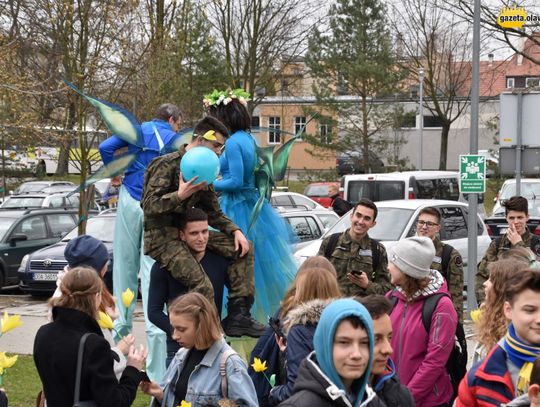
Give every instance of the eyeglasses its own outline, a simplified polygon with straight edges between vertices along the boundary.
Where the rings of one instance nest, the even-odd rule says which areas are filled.
[[[431,222],[429,221],[419,220],[415,223],[421,227],[425,226],[424,225],[430,228],[439,225],[438,223]]]

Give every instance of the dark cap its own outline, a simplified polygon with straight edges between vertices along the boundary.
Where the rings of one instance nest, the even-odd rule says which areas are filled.
[[[65,248],[64,255],[70,268],[84,265],[92,267],[99,273],[105,265],[109,259],[109,254],[107,248],[100,240],[88,235],[81,235],[69,241]]]

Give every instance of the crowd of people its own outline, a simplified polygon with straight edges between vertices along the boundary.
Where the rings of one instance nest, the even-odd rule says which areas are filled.
[[[250,120],[244,97],[234,91],[216,92],[206,97],[207,116],[195,125],[192,140],[175,152],[162,155],[163,147],[181,125],[182,115],[174,104],[160,106],[153,121],[142,124],[142,132],[149,147],[128,169],[119,193],[117,224],[114,240],[114,293],[109,293],[102,280],[110,259],[102,242],[84,234],[70,241],[64,253],[69,265],[59,276],[57,294],[50,300],[51,322],[41,327],[35,337],[34,360],[43,385],[44,402],[50,407],[81,405],[110,406],[131,406],[138,389],[152,397],[152,406],[417,406],[422,407],[467,406],[540,406],[540,244],[527,229],[528,207],[526,198],[513,197],[505,203],[509,230],[505,236],[492,242],[478,269],[476,293],[483,302],[476,320],[477,338],[473,364],[465,374],[467,357],[463,329],[463,261],[458,250],[440,241],[441,215],[436,208],[423,208],[416,220],[416,235],[399,241],[390,250],[368,235],[378,216],[377,205],[363,198],[350,210],[351,226],[346,231],[325,237],[317,256],[308,259],[297,269],[290,250],[291,230],[266,202],[260,209],[253,228],[248,226],[259,196],[254,175],[257,164],[257,145],[249,132]],[[179,165],[184,154],[194,147],[207,147],[220,156],[222,177],[212,185],[183,178]],[[131,330],[132,305],[117,301],[128,288],[137,293],[137,275],[140,279],[148,347],[136,346]],[[227,339],[243,336],[258,338],[248,362],[234,351]],[[105,163],[126,145],[118,139],[106,140],[100,148]],[[340,211],[345,207],[332,192]]]

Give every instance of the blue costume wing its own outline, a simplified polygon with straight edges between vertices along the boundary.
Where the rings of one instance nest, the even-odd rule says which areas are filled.
[[[271,131],[278,132],[282,134],[294,135],[291,139],[282,145],[275,153],[273,152],[274,146],[261,148],[256,145],[256,150],[259,163],[255,170],[255,187],[259,190],[260,196],[251,214],[250,219],[249,233],[259,214],[265,198],[270,200],[273,186],[274,188],[276,181],[282,181],[284,178],[290,153],[294,144],[303,134],[308,123],[317,116],[312,116],[300,130],[297,134],[273,128],[265,128],[257,127],[256,130]]]
[[[187,128],[179,131],[176,137],[167,144],[162,150],[163,154],[177,151],[181,146],[185,144],[189,144],[193,136],[193,128]]]
[[[132,113],[119,106],[92,96],[87,95],[76,87],[75,85],[66,80],[64,81],[69,87],[82,96],[97,109],[105,123],[111,132],[126,142],[141,148],[144,146],[140,124]]]

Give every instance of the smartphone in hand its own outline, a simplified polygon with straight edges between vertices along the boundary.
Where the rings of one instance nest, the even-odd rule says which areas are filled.
[[[280,323],[279,319],[271,317],[269,317],[268,320],[268,322],[270,326],[278,337],[284,340],[286,339],[284,334],[282,330],[281,331]]]
[[[361,276],[363,272],[364,271],[352,270],[350,273],[356,276]]]

